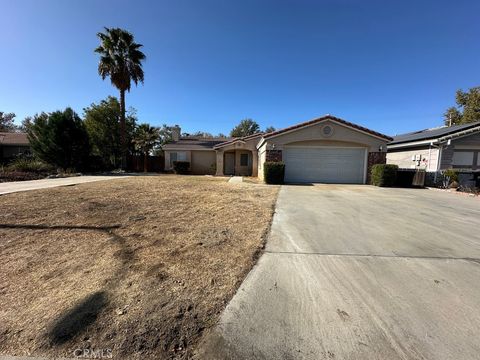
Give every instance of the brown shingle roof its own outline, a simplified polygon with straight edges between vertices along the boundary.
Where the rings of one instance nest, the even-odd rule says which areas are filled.
[[[339,118],[330,115],[326,115],[321,117],[292,126],[279,130],[263,135],[264,139],[266,139],[290,131],[321,122],[327,120],[331,120],[345,125],[359,130],[387,140],[392,140],[392,138],[386,135],[355,124]]]
[[[237,141],[247,141],[254,138],[263,136],[265,134],[261,132],[259,133],[257,133],[242,137],[239,137],[233,138],[220,144],[218,144],[214,147],[217,148],[222,147],[233,143]]]
[[[163,146],[163,150],[174,150],[181,149],[198,150],[213,149],[214,146],[218,145],[231,140],[231,138],[211,138],[193,137],[189,136],[187,137],[182,137],[177,141],[172,142],[167,144]]]
[[[14,132],[0,132],[0,145],[19,145],[28,146],[29,144],[28,138],[26,133]]]

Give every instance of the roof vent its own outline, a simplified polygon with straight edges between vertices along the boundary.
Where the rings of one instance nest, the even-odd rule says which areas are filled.
[[[334,131],[332,127],[333,126],[328,125],[323,126],[321,130],[323,136],[326,137],[330,137],[332,136]]]

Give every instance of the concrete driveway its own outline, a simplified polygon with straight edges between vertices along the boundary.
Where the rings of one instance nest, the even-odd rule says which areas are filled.
[[[281,189],[266,251],[225,310],[219,325],[200,348],[199,354],[201,358],[235,359],[479,359],[480,348],[480,199],[429,190],[393,189],[358,186],[319,185],[315,186],[285,186]]]
[[[84,183],[97,181],[117,179],[123,178],[126,176],[79,176],[62,178],[46,179],[0,183],[0,195],[17,192],[42,189],[62,186],[66,186]]]

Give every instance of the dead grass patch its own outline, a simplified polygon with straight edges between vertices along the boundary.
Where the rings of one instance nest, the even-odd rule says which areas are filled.
[[[136,177],[5,195],[0,198],[0,354],[13,355],[72,356],[75,349],[111,349],[115,358],[144,359],[179,358],[188,357],[204,330],[215,324],[220,313],[252,266],[269,228],[278,188],[226,183],[225,179],[202,177],[161,176],[157,177]]]

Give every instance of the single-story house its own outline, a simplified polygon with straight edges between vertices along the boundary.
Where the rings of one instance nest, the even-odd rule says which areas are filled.
[[[26,133],[18,132],[0,132],[0,162],[6,162],[20,155],[25,154],[30,154],[31,150],[29,142]]]
[[[392,141],[388,144],[387,163],[397,165],[401,168],[423,169],[429,172],[436,172],[451,168],[461,169],[480,170],[480,122],[428,129],[395,136]]]
[[[173,141],[164,146],[165,158],[165,170],[172,170],[174,161],[189,161],[192,174],[200,174],[254,176],[263,177],[263,166],[266,161],[283,161],[285,165],[285,182],[364,183],[368,181],[369,168],[375,163],[385,163],[386,158],[387,144],[393,138],[377,132],[330,115],[324,116],[270,133],[260,133],[238,138],[210,138],[180,137],[180,128],[176,126],[173,132]]]

